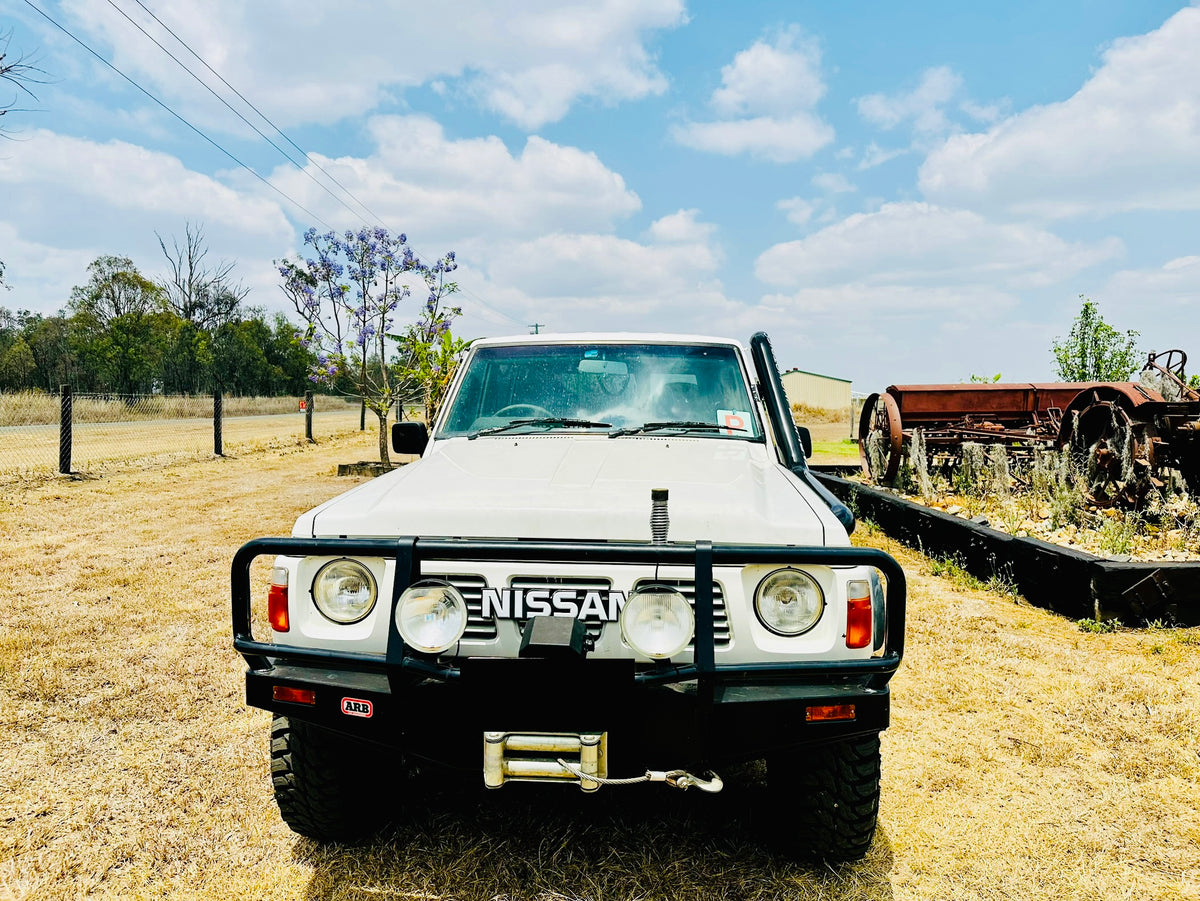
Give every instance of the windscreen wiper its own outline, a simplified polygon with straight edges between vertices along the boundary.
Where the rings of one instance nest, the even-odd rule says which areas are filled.
[[[609,437],[616,437],[670,429],[676,429],[684,431],[702,431],[711,432],[728,431],[748,433],[749,429],[733,426],[719,425],[702,421],[661,421],[645,423],[639,426],[634,426],[615,430],[609,433]]]
[[[611,423],[569,418],[550,417],[538,418],[517,419],[505,424],[484,429],[468,436],[469,440],[482,436],[500,433],[515,428],[526,426],[560,427],[567,428],[611,428]]]

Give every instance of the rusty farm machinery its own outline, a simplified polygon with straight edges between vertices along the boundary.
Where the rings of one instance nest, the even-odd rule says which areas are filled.
[[[1189,386],[1185,372],[1186,354],[1178,349],[1149,355],[1138,382],[1112,382],[909,385],[894,385],[868,397],[860,415],[858,435],[864,470],[877,484],[891,484],[897,476],[915,434],[920,431],[928,458],[941,464],[956,462],[967,444],[1002,445],[1011,458],[1029,457],[1040,451],[1067,448],[1089,478],[1091,499],[1099,505],[1138,506],[1152,488],[1162,488],[1168,469],[1177,472],[1192,492],[1200,492],[1200,392]]]

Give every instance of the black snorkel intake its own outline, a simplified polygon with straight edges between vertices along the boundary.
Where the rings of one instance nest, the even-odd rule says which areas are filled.
[[[827,505],[849,534],[853,532],[856,522],[851,510],[818,481],[806,464],[805,449],[801,443],[801,438],[793,421],[769,338],[763,331],[753,334],[750,343],[752,359],[772,430],[781,449],[785,465],[808,485]]]

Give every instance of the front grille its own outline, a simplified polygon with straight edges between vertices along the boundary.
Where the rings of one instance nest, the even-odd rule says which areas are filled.
[[[495,618],[482,616],[482,590],[487,584],[482,576],[474,575],[423,573],[421,577],[449,582],[463,595],[468,607],[468,623],[462,639],[480,641],[493,640],[498,636]],[[588,591],[609,592],[612,581],[602,578],[538,576],[519,576],[511,579],[509,587],[515,589],[574,589],[580,598]],[[714,642],[716,647],[726,647],[730,645],[731,636],[723,590],[719,582],[713,582]],[[634,589],[654,584],[669,586],[681,592],[694,610],[695,604],[694,580],[672,579],[643,579],[635,584]],[[592,616],[584,618],[588,636],[595,641],[602,633],[605,623]],[[523,630],[528,618],[517,620],[519,628]]]
[[[512,589],[547,589],[551,590],[564,589],[574,589],[581,600],[586,592],[593,591],[607,593],[611,587],[611,580],[602,578],[542,576],[518,576],[511,579],[509,584]],[[594,640],[602,633],[605,623],[592,615],[584,619],[588,637]],[[528,618],[518,620],[519,626],[523,630]]]
[[[731,636],[722,585],[714,581],[712,589],[713,597],[713,623],[714,645],[718,647],[726,647],[730,644]],[[639,581],[635,584],[634,589],[651,585],[663,585],[679,590],[695,611],[695,584],[693,580],[671,579],[648,579]],[[687,646],[694,647],[694,641]]]
[[[463,635],[463,640],[489,640],[497,638],[497,626],[494,618],[482,616],[482,590],[487,584],[483,577],[475,575],[447,574],[433,574],[423,573],[422,578],[435,579],[450,583],[461,593],[468,606],[468,622]]]

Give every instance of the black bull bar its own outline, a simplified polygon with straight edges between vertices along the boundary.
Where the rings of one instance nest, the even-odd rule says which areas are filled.
[[[892,557],[879,549],[848,547],[776,546],[714,544],[710,542],[651,544],[640,542],[531,541],[400,537],[396,539],[318,538],[259,538],[244,544],[235,555],[231,567],[234,646],[254,671],[271,668],[267,657],[292,663],[390,673],[401,670],[444,681],[459,679],[460,668],[406,647],[395,625],[395,608],[403,591],[420,578],[422,561],[461,561],[530,563],[655,564],[693,567],[695,589],[695,627],[693,664],[661,666],[635,675],[639,683],[675,682],[731,675],[809,675],[823,677],[862,677],[878,688],[886,683],[902,661],[906,602],[906,580],[902,569]],[[715,660],[712,583],[714,566],[741,566],[750,564],[852,566],[863,565],[877,568],[886,579],[887,639],[880,656],[854,660],[816,660],[718,665]],[[255,557],[264,555],[378,557],[396,560],[395,573],[388,613],[388,641],[386,655],[303,647],[257,641],[252,635],[250,567]]]

